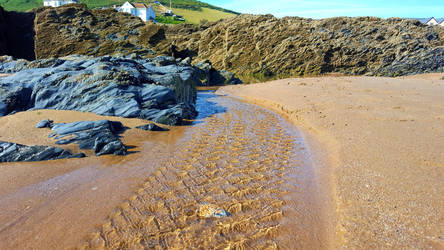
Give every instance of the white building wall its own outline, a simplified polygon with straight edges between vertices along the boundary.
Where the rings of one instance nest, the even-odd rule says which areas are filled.
[[[45,6],[58,7],[65,4],[75,3],[74,1],[70,0],[60,1],[62,0],[54,0],[52,1],[44,1],[43,4]]]
[[[122,6],[118,8],[118,11],[129,13],[140,18],[144,21],[153,20],[155,20],[155,12],[151,5],[149,8],[134,8],[129,2],[125,2]]]
[[[137,16],[143,20],[141,21],[147,21],[147,10],[145,9],[138,9],[140,8],[136,9],[136,16]]]
[[[436,19],[432,18],[431,20],[427,22],[427,25],[438,25],[438,21],[437,23]]]

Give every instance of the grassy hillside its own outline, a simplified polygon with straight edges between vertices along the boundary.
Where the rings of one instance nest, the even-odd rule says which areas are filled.
[[[238,13],[228,10],[195,0],[173,0],[173,7],[176,8],[193,10],[198,11],[203,11],[203,8],[211,9],[234,14],[238,14]],[[0,0],[0,5],[7,10],[24,11],[29,10],[33,8],[39,7],[43,5],[43,0]],[[94,8],[107,6],[118,5],[122,4],[127,0],[79,0],[80,3],[86,3],[89,8]],[[151,3],[155,0],[137,0],[129,2],[140,2]],[[166,6],[169,6],[169,0],[160,0],[160,2]]]
[[[199,24],[200,24],[202,20],[210,21],[218,21],[218,20],[232,17],[236,16],[235,14],[221,11],[219,10],[202,7],[200,11],[196,10],[185,9],[173,8],[174,13],[183,17],[184,18],[186,23]]]

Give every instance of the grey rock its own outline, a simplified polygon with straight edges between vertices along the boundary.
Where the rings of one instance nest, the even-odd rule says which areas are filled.
[[[45,59],[24,63],[17,67],[18,61],[10,61],[10,57],[5,59],[10,64],[1,66],[0,72],[10,72],[15,74],[0,79],[0,117],[18,111],[41,109],[72,110],[87,112],[91,112],[101,115],[116,116],[132,118],[153,119],[157,122],[161,121],[168,125],[177,125],[182,123],[183,115],[195,116],[196,86],[198,81],[194,67],[176,65],[173,58],[168,57],[134,60],[125,58],[106,56],[96,58],[77,55],[56,59]]]
[[[61,159],[72,158],[81,158],[86,156],[82,153],[77,154],[73,154],[68,151],[58,147],[44,146],[29,146],[13,143],[0,141],[0,162],[24,162],[41,161]]]
[[[153,131],[168,131],[169,129],[158,126],[156,124],[150,123],[152,124],[148,124],[135,127],[142,130]]]
[[[51,128],[53,125],[53,121],[48,119],[44,120],[43,120],[39,122],[36,126],[36,128]]]
[[[80,149],[93,149],[96,155],[100,156],[105,154],[126,155],[127,151],[126,146],[121,141],[118,135],[124,131],[125,129],[120,122],[105,120],[99,121],[80,121],[66,124],[66,123],[55,124],[51,129],[55,131],[48,137],[54,137],[56,140],[55,144],[67,144],[74,143],[78,144]]]

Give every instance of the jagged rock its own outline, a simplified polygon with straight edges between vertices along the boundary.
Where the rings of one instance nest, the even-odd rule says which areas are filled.
[[[214,68],[232,71],[243,80],[247,81],[307,75],[316,75],[332,72],[357,75],[368,73],[373,73],[377,75],[400,75],[417,73],[425,70],[432,71],[429,66],[434,64],[423,62],[423,58],[436,58],[437,65],[433,66],[433,71],[441,71],[444,63],[442,55],[436,55],[436,50],[444,45],[444,28],[423,25],[417,21],[397,18],[385,19],[370,17],[349,18],[345,17],[316,20],[294,17],[276,18],[270,15],[242,15],[235,18],[220,21],[209,25],[189,35],[177,36],[177,29],[175,35],[166,30],[165,35],[167,40],[172,38],[178,50],[195,51],[199,53],[192,61],[210,60]],[[398,67],[399,62],[418,66],[419,70],[414,67]]]
[[[196,99],[196,91],[195,87],[197,79],[193,67],[184,67],[175,65],[161,66],[155,66],[158,60],[167,60],[156,58],[152,59],[134,60],[107,56],[95,58],[84,56],[70,56],[65,58],[53,59],[44,59],[26,63],[9,61],[8,65],[3,65],[0,72],[16,73],[6,77],[0,78],[0,117],[15,111],[42,109],[74,110],[112,116],[135,117],[169,125],[180,125],[183,119],[192,119],[196,114],[194,106]],[[21,65],[17,73],[17,63]]]
[[[153,131],[167,131],[170,129],[160,127],[155,124],[151,123],[152,124],[148,124],[135,127],[142,130]]]
[[[89,10],[85,4],[70,4],[55,8],[43,7],[35,10],[34,31],[35,29],[35,54],[37,59],[45,58],[58,57],[74,54],[78,54],[98,56],[109,55],[127,55],[135,53],[149,55],[154,54],[148,47],[139,45],[137,42],[140,35],[140,28],[145,26],[144,22],[139,18],[130,14],[118,12],[112,9],[99,9]]]
[[[242,82],[240,79],[236,78],[234,73],[224,70],[218,71],[213,68],[211,62],[207,60],[197,63],[196,66],[199,70],[199,79],[201,82],[203,86],[213,86],[224,85],[237,84],[241,84]]]
[[[55,124],[51,129],[55,131],[48,137],[54,137],[57,141],[54,143],[63,145],[66,144],[74,143],[78,144],[80,149],[93,149],[96,155],[100,156],[106,154],[125,155],[127,154],[127,150],[125,146],[121,141],[118,134],[123,132],[125,128],[123,126],[120,122],[105,120],[99,121],[82,121],[70,123],[63,123]]]
[[[68,151],[61,148],[48,146],[28,146],[14,143],[4,142],[0,141],[0,162],[23,162],[40,161],[61,159],[74,158],[81,158],[86,156],[82,153],[76,154],[72,154]]]
[[[75,54],[99,56],[104,55],[136,55],[143,58],[157,55],[174,56],[157,59],[156,65],[182,65],[183,59],[191,58],[193,63],[207,60],[212,63],[212,68],[232,72],[244,82],[260,81],[278,78],[317,75],[333,72],[351,75],[360,75],[365,74],[391,76],[442,71],[443,57],[440,51],[444,45],[444,28],[423,25],[418,21],[396,18],[384,19],[372,17],[359,17],[355,18],[341,17],[317,20],[294,17],[276,18],[270,15],[244,15],[200,26],[188,25],[173,25],[145,24],[137,17],[112,10],[90,10],[83,4],[71,5],[54,8],[40,8],[34,11],[35,49],[36,58],[60,57]],[[210,78],[202,84],[210,86]],[[423,62],[424,57],[431,61]]]
[[[48,119],[44,120],[43,120],[39,122],[36,126],[36,128],[52,128],[53,125],[53,121]]]

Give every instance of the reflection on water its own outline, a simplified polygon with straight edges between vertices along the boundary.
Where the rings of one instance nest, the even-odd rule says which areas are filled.
[[[208,90],[204,91],[198,91],[197,95],[196,108],[197,112],[198,110],[198,115],[194,124],[199,123],[197,122],[201,121],[206,118],[219,113],[223,113],[227,112],[227,108],[222,106],[221,106],[214,101],[210,100],[217,97],[218,96],[214,94],[214,90]]]

